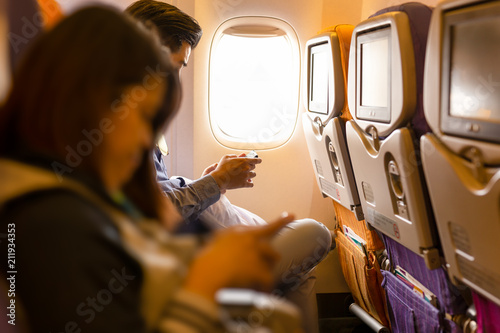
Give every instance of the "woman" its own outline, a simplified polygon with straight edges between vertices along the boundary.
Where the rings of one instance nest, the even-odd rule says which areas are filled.
[[[1,260],[2,272],[15,279],[15,295],[10,296],[10,303],[22,300],[31,330],[43,332],[208,332],[225,330],[214,300],[216,291],[223,287],[250,287],[267,291],[272,285],[272,267],[278,258],[268,239],[293,217],[284,217],[265,227],[232,229],[219,233],[204,246],[200,248],[201,239],[172,237],[164,230],[179,216],[166,202],[156,186],[150,152],[165,122],[176,112],[181,97],[178,76],[166,60],[168,55],[149,31],[112,10],[95,7],[84,9],[71,16],[35,41],[14,76],[13,88],[0,115],[0,233],[10,234],[9,241],[0,243],[1,251],[15,261]]]

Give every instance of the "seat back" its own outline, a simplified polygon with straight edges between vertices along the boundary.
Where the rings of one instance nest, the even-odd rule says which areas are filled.
[[[37,1],[39,7],[39,11],[42,13],[44,21],[44,28],[50,28],[57,24],[59,20],[63,18],[62,10],[59,4],[56,0],[37,0]]]
[[[356,188],[344,135],[345,122],[344,118],[349,114],[346,101],[347,97],[346,83],[347,79],[347,67],[350,43],[353,26],[349,25],[338,25],[326,29],[321,33],[308,41],[306,45],[307,73],[307,86],[305,97],[307,111],[303,116],[303,125],[308,148],[318,184],[323,195],[331,198],[348,209],[354,212],[359,220],[363,219],[358,193]]]
[[[377,259],[377,254],[383,252],[384,246],[376,232],[368,229],[364,221],[347,148],[345,134],[345,125],[347,121],[352,119],[347,103],[347,74],[352,31],[354,27],[350,25],[339,25],[326,29],[323,33],[307,42],[309,64],[308,69],[308,96],[304,99],[310,102],[315,99],[311,97],[311,77],[314,73],[312,59],[315,55],[314,46],[320,44],[326,35],[332,42],[337,50],[331,53],[341,55],[336,58],[332,57],[331,66],[328,70],[336,74],[336,79],[332,77],[330,81],[335,85],[335,89],[331,90],[333,96],[324,95],[324,99],[328,106],[326,115],[316,111],[319,109],[307,104],[308,112],[303,115],[304,128],[309,150],[320,189],[324,195],[332,198],[338,224],[336,232],[339,258],[344,276],[356,303],[365,314],[363,318],[372,318],[384,325],[389,325],[386,309],[384,292],[381,287],[382,277]],[[363,250],[354,243],[352,237],[360,237],[365,244]]]
[[[10,56],[11,68],[14,68],[17,63],[20,59],[23,52],[29,44],[43,29],[44,24],[42,16],[39,12],[39,8],[36,0],[7,0],[7,12],[9,20],[9,36]]]
[[[472,294],[476,312],[477,332],[500,332],[500,307],[496,304],[488,299],[477,293],[473,292]]]
[[[500,267],[497,256],[500,251],[498,239],[500,232],[500,212],[499,208],[500,186],[500,96],[498,89],[500,78],[500,67],[497,60],[500,50],[500,1],[457,0],[441,3],[435,10],[432,20],[425,72],[425,88],[424,92],[425,114],[433,133],[426,134],[421,138],[423,168],[450,277],[453,282],[465,284],[498,306],[500,305]]]
[[[14,68],[17,63],[21,58],[23,52],[30,43],[33,40],[45,29],[51,27],[59,21],[63,16],[60,6],[55,0],[2,0],[5,2],[6,10],[9,19],[8,28],[9,34],[8,36],[10,51],[9,50],[11,68]]]
[[[348,146],[366,221],[379,231],[384,241],[390,264],[382,274],[392,332],[426,332],[437,331],[460,332],[459,319],[463,317],[467,306],[459,290],[449,282],[439,251],[439,243],[422,171],[420,167],[419,138],[431,129],[425,121],[423,106],[423,78],[428,27],[432,11],[429,7],[415,3],[408,3],[383,9],[355,28],[351,49],[358,52],[351,52],[349,75],[349,103],[354,119],[347,124],[346,129]],[[385,75],[382,87],[372,92],[374,84],[372,74],[376,78]],[[373,69],[373,58],[380,67]],[[381,100],[377,94],[384,96]]]
[[[356,182],[365,219],[371,226],[423,257],[429,268],[436,268],[440,266],[437,235],[420,164],[418,136],[429,130],[423,116],[422,97],[423,69],[428,28],[432,11],[429,7],[416,3],[408,3],[381,10],[370,18],[357,25],[353,33],[349,65],[348,100],[353,119],[346,124],[347,143]]]

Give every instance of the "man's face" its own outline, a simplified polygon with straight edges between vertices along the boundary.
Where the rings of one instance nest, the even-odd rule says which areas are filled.
[[[171,61],[173,65],[177,70],[179,75],[179,79],[181,76],[181,71],[183,67],[187,66],[191,52],[191,46],[186,42],[182,42],[182,43],[181,47],[179,51],[174,53],[171,53]]]

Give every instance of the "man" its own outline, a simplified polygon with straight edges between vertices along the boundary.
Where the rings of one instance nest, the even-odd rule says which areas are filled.
[[[266,223],[261,218],[241,208],[231,205],[223,195],[226,190],[232,189],[253,187],[252,179],[256,176],[254,169],[262,160],[258,158],[248,158],[243,155],[225,155],[219,162],[208,167],[203,173],[201,178],[191,182],[184,179],[170,179],[163,164],[161,151],[158,147],[154,153],[158,181],[167,196],[179,209],[186,223],[182,223],[177,232],[201,232],[237,224],[259,224]],[[306,219],[290,223],[290,228],[285,228],[273,241],[273,245],[278,251],[282,258],[276,277],[277,285],[282,287],[285,296],[301,309],[304,319],[306,332],[313,333],[318,331],[317,312],[314,288],[315,276],[311,272],[312,268],[326,256],[332,243],[328,229],[322,224],[310,219]],[[125,10],[139,21],[153,23],[158,29],[164,45],[171,49],[171,59],[181,76],[182,68],[187,65],[191,52],[197,45],[202,35],[202,30],[196,20],[173,6],[163,2],[152,0],[139,0]]]
[[[219,163],[209,166],[204,172],[201,178],[188,184],[182,178],[170,179],[163,163],[161,150],[157,148],[154,152],[154,156],[158,182],[169,198],[179,209],[186,223],[181,224],[176,231],[180,233],[199,233],[208,231],[207,227],[199,221],[199,215],[207,208],[219,200],[221,194],[230,189],[253,187],[252,178],[256,176],[254,170],[256,164],[261,163],[261,158],[246,158],[242,156],[227,155],[222,158]],[[177,68],[180,77],[183,67],[187,66],[191,52],[197,45],[202,35],[202,30],[197,21],[174,6],[158,1],[137,1],[125,10],[141,22],[152,22],[158,29],[162,39],[162,43],[171,49],[171,61]]]

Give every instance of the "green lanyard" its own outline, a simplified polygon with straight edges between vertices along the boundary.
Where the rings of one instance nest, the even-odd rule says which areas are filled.
[[[120,191],[117,191],[111,195],[111,197],[115,203],[116,203],[130,216],[135,219],[140,219],[144,217],[141,213],[130,200],[126,197],[124,193]]]

